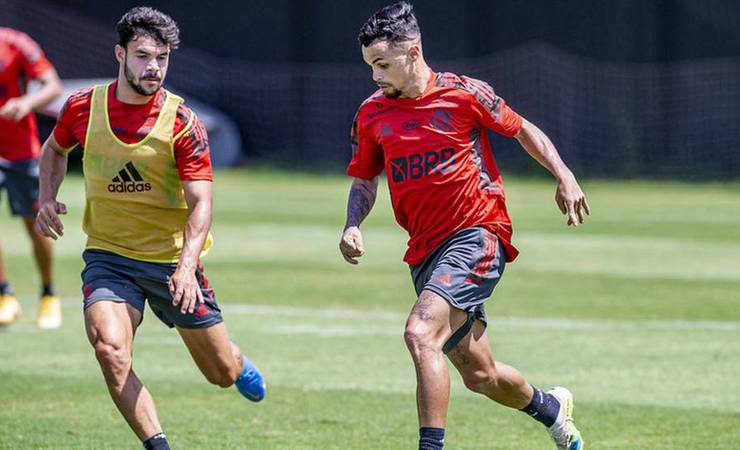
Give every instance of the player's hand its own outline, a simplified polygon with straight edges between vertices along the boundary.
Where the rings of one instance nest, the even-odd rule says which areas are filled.
[[[31,107],[28,101],[22,97],[15,97],[8,100],[0,109],[0,117],[6,120],[17,122],[19,121],[31,112]]]
[[[179,265],[168,281],[169,290],[172,297],[172,302],[173,306],[180,306],[180,310],[182,314],[189,314],[193,313],[198,305],[204,302],[203,295],[195,273],[195,269],[188,269]]]
[[[346,228],[340,241],[339,246],[340,251],[347,262],[354,265],[358,264],[357,258],[364,254],[362,235],[358,227],[355,226]]]
[[[570,174],[558,181],[555,198],[557,204],[562,213],[568,217],[567,225],[577,226],[584,223],[585,215],[590,215],[590,208],[584,194],[573,175]]]
[[[59,217],[59,215],[67,213],[67,209],[65,204],[52,200],[43,203],[40,205],[35,222],[35,228],[37,232],[43,236],[51,238],[55,240],[59,237],[63,235],[63,225]]]

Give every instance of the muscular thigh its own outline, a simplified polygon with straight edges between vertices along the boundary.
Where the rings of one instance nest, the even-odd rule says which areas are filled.
[[[109,301],[101,300],[92,304],[84,310],[85,325],[89,341],[93,345],[101,341],[110,344],[125,346],[130,349],[137,327],[141,320],[141,312],[129,304],[115,301]]]

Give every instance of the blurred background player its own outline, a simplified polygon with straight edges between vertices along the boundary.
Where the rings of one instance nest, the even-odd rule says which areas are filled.
[[[12,214],[21,217],[32,243],[34,256],[42,284],[38,318],[37,322],[39,327],[48,329],[61,327],[61,312],[60,301],[54,294],[52,272],[52,241],[38,233],[33,226],[38,206],[38,160],[40,148],[36,119],[33,111],[53,101],[62,91],[62,85],[55,69],[45,56],[40,46],[27,35],[17,30],[0,27],[0,193],[5,189]],[[8,279],[0,246],[0,325],[9,325],[20,315],[21,307],[14,294]],[[34,79],[40,84],[40,89],[29,92],[28,83]]]
[[[511,243],[512,227],[506,208],[503,186],[486,133],[488,129],[518,140],[522,147],[557,179],[556,202],[570,225],[578,226],[589,211],[587,201],[573,174],[564,164],[553,144],[543,132],[513,111],[485,82],[451,73],[434,73],[423,58],[420,32],[411,4],[401,2],[380,9],[362,27],[359,36],[364,61],[371,67],[373,80],[380,88],[359,107],[353,128],[353,156],[346,173],[355,178],[350,191],[346,226],[339,246],[343,255],[352,265],[365,252],[359,227],[375,202],[379,176],[385,168],[396,220],[410,235],[406,256],[418,298],[408,318],[404,337],[416,368],[420,450],[443,449],[450,382],[444,355],[448,356],[469,389],[506,406],[522,410],[546,426],[558,449],[581,450],[584,443],[572,420],[573,397],[568,390],[559,386],[545,393],[528,383],[516,368],[494,361],[485,332],[487,321],[484,304],[503,274],[505,264],[514,260],[518,253]]]
[[[160,320],[170,327],[176,327],[197,366],[209,381],[224,388],[235,384],[241,394],[252,401],[261,401],[266,391],[262,375],[230,340],[212,289],[199,261],[212,245],[210,230],[212,215],[212,172],[207,134],[201,121],[183,103],[183,99],[162,88],[167,71],[170,52],[179,44],[179,30],[172,18],[154,9],[143,7],[128,11],[117,24],[119,43],[114,49],[120,68],[116,82],[78,91],[67,100],[53,132],[44,145],[40,167],[40,210],[36,225],[42,234],[56,239],[64,232],[59,215],[66,213],[66,206],[55,199],[66,172],[68,153],[79,144],[84,144],[83,168],[86,186],[86,206],[83,226],[88,237],[84,256],[83,285],[85,327],[114,402],[146,449],[169,449],[151,396],[131,368],[134,333],[142,320],[145,300]]]

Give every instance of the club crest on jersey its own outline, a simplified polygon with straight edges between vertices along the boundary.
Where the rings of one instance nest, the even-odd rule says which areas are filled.
[[[108,186],[108,192],[125,193],[142,192],[151,190],[151,185],[149,182],[145,182],[143,178],[130,160],[125,165],[111,181],[112,181]]]
[[[450,132],[454,130],[453,123],[452,113],[444,109],[436,109],[432,114],[430,120],[430,124],[435,128],[441,131]]]
[[[410,180],[415,180],[431,174],[448,173],[454,170],[457,166],[454,161],[454,156],[455,150],[451,147],[438,150],[432,150],[421,153],[412,154],[390,159],[391,176],[392,182],[402,182]]]

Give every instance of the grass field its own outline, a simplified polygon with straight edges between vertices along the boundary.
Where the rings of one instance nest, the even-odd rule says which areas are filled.
[[[506,184],[521,258],[509,268],[488,306],[494,356],[520,368],[530,381],[544,388],[556,383],[568,386],[576,394],[576,419],[590,449],[740,449],[740,186],[623,182],[593,182],[584,184],[594,213],[587,226],[568,229],[553,202],[553,183],[510,178]],[[258,171],[218,172],[215,188],[215,247],[205,262],[233,337],[261,367],[268,381],[268,396],[262,404],[247,403],[234,391],[208,385],[194,366],[175,332],[164,327],[149,310],[137,338],[135,368],[155,398],[162,423],[175,449],[414,449],[417,435],[414,372],[401,336],[405,317],[414,299],[407,268],[401,261],[406,237],[392,219],[386,186],[364,228],[367,254],[358,268],[344,263],[337,250],[349,182],[343,178]],[[139,448],[139,444],[111,402],[83,330],[80,310],[79,275],[84,238],[79,225],[83,208],[82,179],[73,176],[64,183],[61,196],[72,212],[65,218],[66,234],[57,246],[57,285],[64,302],[64,327],[47,333],[35,329],[37,278],[21,224],[9,217],[5,200],[0,215],[0,234],[11,279],[26,313],[14,326],[0,330],[0,448]],[[544,428],[525,416],[467,392],[453,371],[453,392],[448,420],[447,447],[451,449],[552,449]]]

